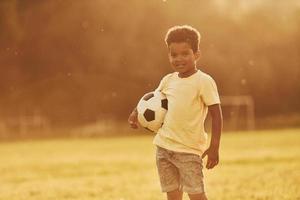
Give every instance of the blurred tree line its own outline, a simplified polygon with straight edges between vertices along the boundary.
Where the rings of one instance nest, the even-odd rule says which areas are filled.
[[[165,0],[141,1],[137,0],[113,1],[95,0],[91,1],[55,0],[1,0],[0,6],[0,115],[2,119],[16,117],[22,115],[32,115],[35,111],[48,118],[52,125],[63,126],[85,123],[103,119],[111,119],[126,120],[128,114],[143,94],[156,88],[161,78],[167,73],[172,72],[167,59],[167,49],[164,42],[164,37],[168,28],[174,25],[188,24],[197,28],[202,36],[200,47],[202,51],[202,57],[198,64],[200,69],[213,76],[217,83],[221,95],[250,95],[254,98],[257,116],[266,116],[281,113],[300,113],[300,6],[298,1],[261,1],[231,0],[226,1],[218,0],[211,1],[193,0]]]

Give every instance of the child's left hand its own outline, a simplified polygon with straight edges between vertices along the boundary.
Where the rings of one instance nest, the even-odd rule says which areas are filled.
[[[202,158],[204,158],[206,156],[208,157],[206,167],[207,169],[211,169],[215,167],[219,162],[219,155],[218,148],[210,147],[202,154]]]
[[[128,123],[129,123],[131,128],[137,129],[138,127],[138,120],[137,116],[138,114],[136,109],[134,109],[130,115],[128,119]]]

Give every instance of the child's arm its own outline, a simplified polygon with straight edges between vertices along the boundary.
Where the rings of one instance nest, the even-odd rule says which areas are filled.
[[[207,107],[211,115],[212,119],[212,135],[210,145],[208,149],[203,153],[202,158],[204,158],[207,154],[208,159],[207,160],[206,168],[209,169],[211,169],[218,164],[219,160],[219,148],[220,140],[222,129],[223,121],[222,117],[222,113],[220,104],[215,104]]]
[[[129,125],[130,123],[131,128],[137,129],[138,127],[138,123],[137,114],[138,116],[137,108],[134,108],[134,109],[129,116],[128,121]]]

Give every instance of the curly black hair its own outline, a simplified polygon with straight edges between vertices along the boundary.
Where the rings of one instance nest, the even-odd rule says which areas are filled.
[[[199,32],[194,28],[188,25],[184,25],[180,26],[175,26],[170,28],[167,33],[165,39],[165,41],[168,47],[169,47],[171,43],[176,43],[185,42],[189,44],[194,53],[198,51],[199,49],[200,39],[201,37]]]

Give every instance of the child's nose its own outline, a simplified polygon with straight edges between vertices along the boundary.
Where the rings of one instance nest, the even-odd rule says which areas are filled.
[[[181,55],[177,56],[176,56],[174,60],[174,61],[178,62],[176,61],[182,61],[183,60],[183,56],[179,56]]]

